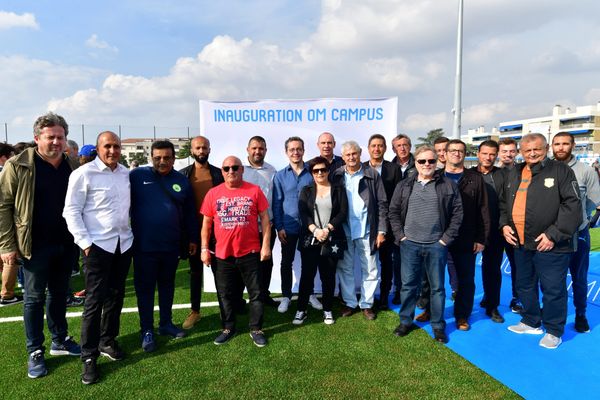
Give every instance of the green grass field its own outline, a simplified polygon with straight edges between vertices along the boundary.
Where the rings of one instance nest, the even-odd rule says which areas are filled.
[[[80,382],[81,362],[75,357],[46,355],[49,376],[35,380],[27,378],[23,322],[0,323],[0,358],[4,367],[0,370],[0,389],[3,399],[173,399],[199,398],[204,399],[245,398],[290,399],[364,399],[443,398],[518,398],[518,395],[444,346],[435,342],[421,329],[402,339],[391,334],[399,322],[394,312],[380,312],[376,321],[366,321],[360,314],[338,319],[334,325],[327,326],[322,323],[320,312],[309,309],[309,320],[299,328],[292,325],[294,303],[287,314],[280,314],[273,308],[266,309],[264,328],[270,344],[264,348],[256,348],[248,335],[246,315],[238,319],[238,336],[225,346],[215,346],[212,342],[220,328],[218,307],[203,308],[201,321],[187,337],[176,341],[163,337],[158,338],[159,350],[150,354],[143,353],[140,346],[138,318],[136,313],[123,314],[120,341],[129,356],[121,362],[112,362],[105,358],[99,360],[101,380],[97,385],[85,386]],[[189,303],[188,264],[183,262],[178,270],[175,303]],[[22,315],[22,305],[0,308],[0,318]],[[134,307],[136,303],[132,280],[130,276],[124,307]],[[80,332],[80,318],[69,318],[70,334],[78,339]],[[181,324],[188,310],[174,310],[174,323]],[[82,287],[82,277],[73,279],[73,289]],[[202,301],[216,301],[215,294],[205,294]],[[339,316],[339,307],[335,307],[334,314]],[[46,346],[51,345],[47,334]],[[67,310],[81,311],[81,307]]]

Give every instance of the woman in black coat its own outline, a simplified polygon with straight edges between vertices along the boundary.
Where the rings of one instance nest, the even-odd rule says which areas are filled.
[[[335,278],[337,261],[343,253],[345,246],[345,235],[342,224],[346,221],[348,210],[348,203],[344,186],[331,185],[329,181],[329,163],[324,157],[316,157],[308,162],[309,170],[314,180],[313,184],[303,188],[299,197],[299,211],[302,227],[299,244],[301,255],[302,263],[298,303],[298,309],[292,324],[301,325],[307,317],[306,311],[309,297],[313,292],[315,276],[318,268],[320,276],[323,296],[322,301],[324,313],[324,323],[331,324],[335,322],[332,312],[332,306],[335,287]],[[330,239],[334,240],[332,248],[339,255],[321,256],[321,243],[327,243]],[[305,246],[307,241],[315,245]]]

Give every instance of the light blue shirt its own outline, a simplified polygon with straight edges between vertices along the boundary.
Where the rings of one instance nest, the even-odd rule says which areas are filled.
[[[344,229],[347,237],[349,237],[353,240],[363,238],[369,234],[368,215],[368,211],[365,203],[359,193],[359,184],[364,175],[363,167],[361,166],[360,170],[353,174],[351,174],[345,171],[345,185],[348,202],[348,215],[346,224],[344,224]]]

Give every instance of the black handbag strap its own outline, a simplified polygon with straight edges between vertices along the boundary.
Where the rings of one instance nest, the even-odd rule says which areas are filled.
[[[319,228],[322,229],[323,229],[323,225],[321,220],[319,211],[315,198],[315,201],[314,208],[317,215],[317,217],[319,224]]]

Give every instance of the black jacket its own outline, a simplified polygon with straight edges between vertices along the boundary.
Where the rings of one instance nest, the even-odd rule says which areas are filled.
[[[444,231],[441,240],[448,245],[452,244],[458,234],[463,217],[462,201],[457,185],[451,180],[438,172],[433,177],[438,200],[441,227]],[[400,182],[395,190],[389,206],[389,217],[393,232],[396,239],[396,244],[400,245],[400,240],[405,237],[404,229],[409,200],[417,177],[416,174],[411,177]]]
[[[401,169],[400,171],[401,173],[401,178],[399,179],[403,180],[417,175],[417,173],[415,165],[415,160],[413,154],[411,153],[409,157],[408,165],[403,174]],[[394,163],[400,167],[400,166],[397,155],[392,160],[391,162]]]
[[[477,170],[476,165],[470,169],[481,174],[486,184],[488,199],[488,207],[490,218],[490,234],[488,237],[488,242],[486,246],[492,241],[498,240],[501,235],[499,227],[500,212],[499,205],[499,195],[504,185],[506,179],[507,169],[501,168],[494,166],[492,167],[492,171],[485,175]]]
[[[369,237],[371,252],[373,254],[377,251],[376,244],[376,239],[379,232],[387,232],[387,226],[388,204],[384,187],[379,173],[375,170],[369,167],[362,166],[363,170],[363,177],[359,184],[359,193],[366,206],[368,211]],[[343,166],[332,173],[331,183],[345,187],[345,167]]]
[[[529,250],[536,250],[537,246],[536,237],[543,233],[556,244],[553,251],[562,252],[571,252],[576,250],[576,234],[582,221],[581,206],[579,196],[579,189],[575,175],[571,168],[566,164],[546,159],[531,168],[532,177],[527,193],[524,247]],[[500,195],[500,228],[508,225],[512,227],[519,241],[514,223],[512,219],[512,211],[517,191],[521,181],[521,176],[525,163],[517,165],[507,173],[506,182]]]
[[[331,217],[329,221],[321,221],[325,227],[329,223],[334,227],[331,236],[338,239],[345,239],[345,235],[343,225],[346,221],[348,212],[348,201],[346,196],[345,187],[338,185],[331,185],[331,194],[332,206]],[[312,183],[301,190],[298,203],[299,213],[301,224],[301,238],[311,233],[307,228],[312,224],[319,226],[318,220],[314,220],[314,210],[316,195],[316,185]]]
[[[392,198],[394,191],[397,185],[402,179],[402,174],[401,167],[397,163],[384,160],[381,167],[381,178],[388,201]],[[390,224],[388,218],[387,240],[394,240]],[[362,165],[370,167],[369,161],[365,161]]]
[[[490,218],[488,206],[488,198],[486,185],[480,173],[469,169],[463,169],[463,175],[458,184],[459,191],[461,195],[463,213],[463,217],[458,236],[452,245],[452,248],[460,251],[472,251],[474,242],[480,243],[485,245],[489,236],[490,228]]]

